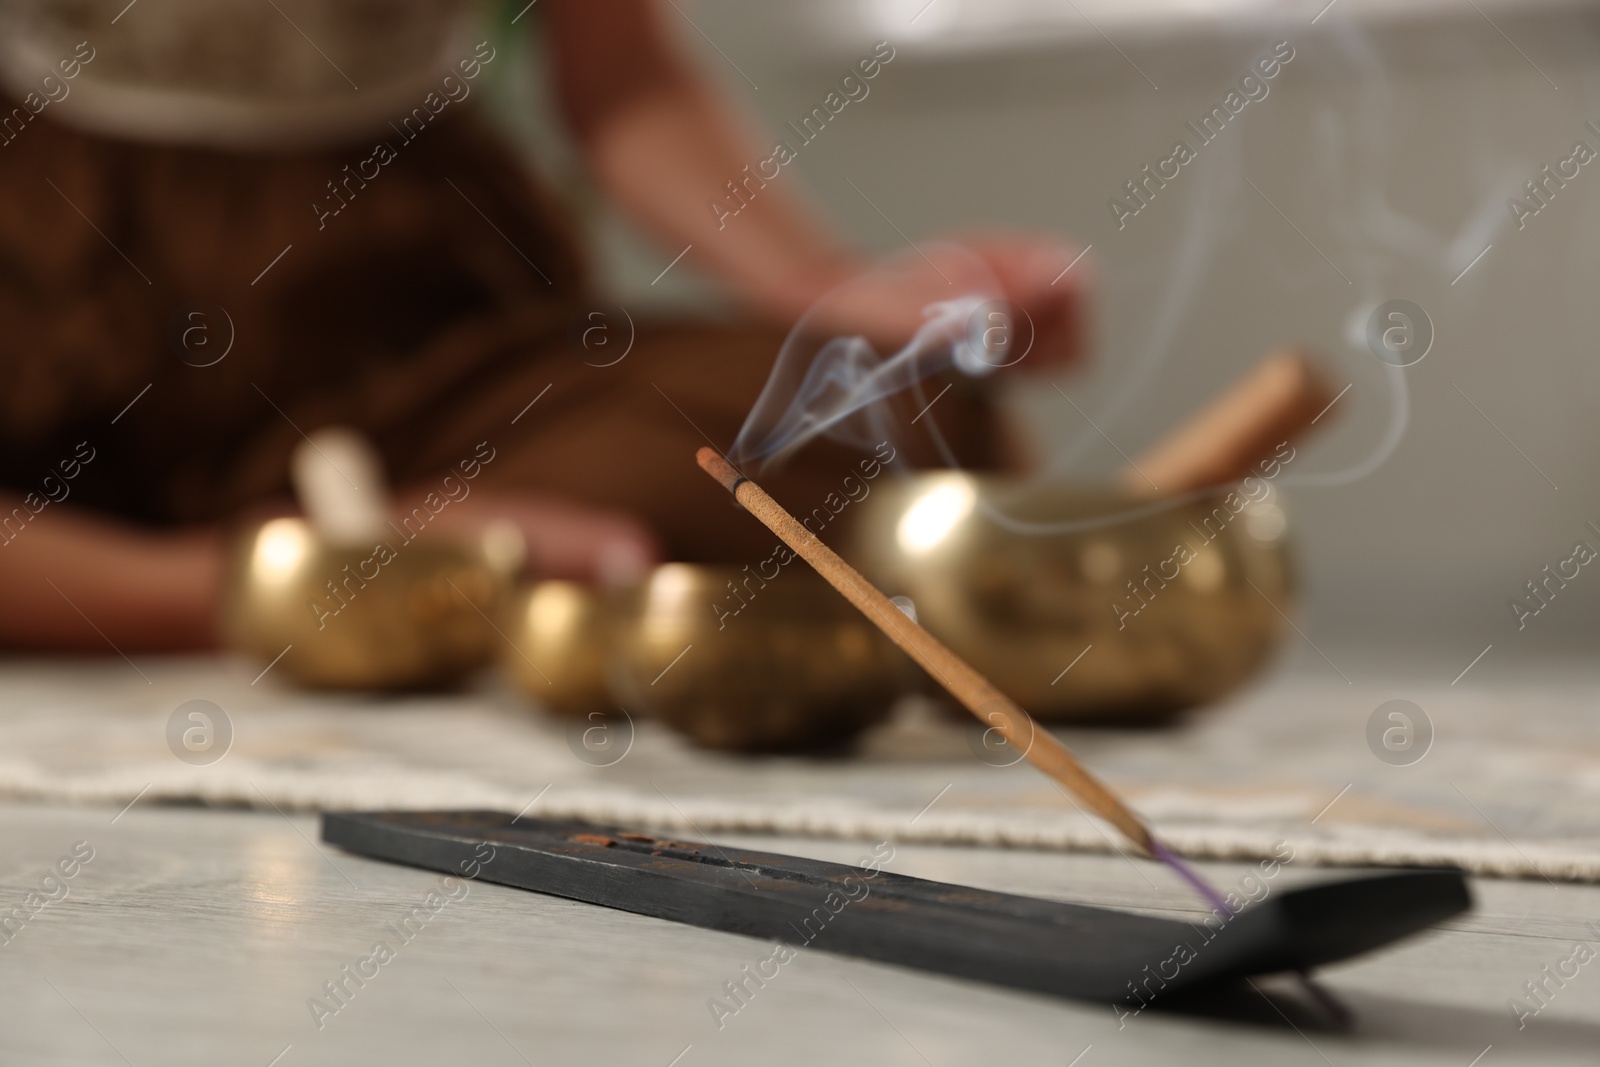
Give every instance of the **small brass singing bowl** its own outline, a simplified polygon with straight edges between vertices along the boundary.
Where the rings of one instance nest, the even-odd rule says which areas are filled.
[[[492,621],[508,596],[521,545],[507,545],[505,529],[490,530],[480,542],[457,542],[442,538],[407,542],[392,537],[374,544],[327,544],[304,520],[279,517],[247,531],[236,544],[225,577],[224,630],[229,644],[263,662],[276,661],[276,670],[307,686],[388,690],[451,685],[492,661],[501,640]]]
[[[607,684],[607,671],[618,628],[618,613],[614,595],[571,581],[546,580],[518,593],[512,602],[500,661],[515,685],[526,695],[556,715],[584,720],[595,712],[607,714],[616,708]]]
[[[922,624],[1033,715],[1047,722],[1153,722],[1221,698],[1257,673],[1282,637],[1293,590],[1285,516],[1276,493],[1263,481],[1178,504],[1103,491],[1027,488],[1001,479],[948,471],[877,486],[861,504],[850,559],[888,594],[910,596]],[[1071,522],[1076,529],[1042,533],[1038,530]]]
[[[802,561],[793,557],[783,566],[769,560],[746,568],[674,564],[658,567],[635,593],[622,623],[611,676],[613,688],[625,707],[641,709],[708,747],[747,752],[812,750],[837,746],[886,717],[906,681],[911,662]]]

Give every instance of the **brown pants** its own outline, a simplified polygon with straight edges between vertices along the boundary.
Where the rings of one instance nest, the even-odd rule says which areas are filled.
[[[618,363],[630,329],[615,313],[598,319],[580,256],[550,199],[471,118],[442,118],[409,141],[388,139],[396,157],[369,180],[360,175],[372,147],[275,155],[250,155],[117,141],[69,130],[40,117],[0,151],[0,485],[24,492],[85,440],[97,455],[74,484],[71,502],[155,526],[221,520],[252,503],[287,493],[287,458],[304,434],[334,422],[358,427],[374,439],[396,484],[429,478],[467,458],[485,440],[498,452],[481,483],[549,492],[635,514],[651,525],[677,559],[743,559],[772,540],[752,519],[731,513],[724,493],[696,469],[692,454],[703,443],[726,449],[766,379],[782,331],[753,325],[635,323],[632,347]],[[779,498],[805,511],[838,487],[855,456],[838,445],[817,444],[805,450],[768,485]],[[987,409],[952,392],[937,408],[941,428],[964,459],[982,464],[993,452]],[[900,448],[911,460],[931,458],[926,422]]]

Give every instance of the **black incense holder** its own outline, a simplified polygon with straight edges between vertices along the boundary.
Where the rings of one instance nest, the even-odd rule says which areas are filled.
[[[1395,871],[1279,891],[1232,917],[1193,923],[945,884],[872,869],[670,839],[583,823],[520,818],[491,811],[325,813],[322,839],[349,852],[709,928],[1061,996],[1130,1003],[1212,990],[1247,976],[1305,970],[1354,956],[1415,933],[1471,907],[1462,872],[1452,869]]]

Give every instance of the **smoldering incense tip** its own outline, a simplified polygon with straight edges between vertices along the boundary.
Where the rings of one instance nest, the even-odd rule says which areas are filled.
[[[696,453],[697,464],[731,493],[737,494],[739,483],[746,480],[732,464],[713,448],[702,446]]]

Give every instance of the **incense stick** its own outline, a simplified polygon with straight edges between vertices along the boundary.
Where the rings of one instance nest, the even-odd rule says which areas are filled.
[[[1031,717],[978,672],[905,613],[761,489],[710,448],[702,447],[696,455],[700,466],[734,495],[735,499],[781,539],[981,721],[1001,734],[1034,764],[1077,796],[1092,812],[1113,825],[1145,855],[1164,860],[1172,854],[1158,844],[1144,823],[1106,786],[1080,764],[1068,748],[1042,728],[1036,727]]]

